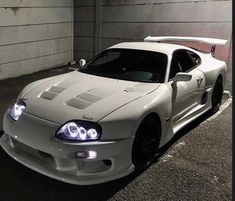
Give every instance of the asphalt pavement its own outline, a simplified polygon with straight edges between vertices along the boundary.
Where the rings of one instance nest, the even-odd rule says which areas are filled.
[[[136,173],[121,179],[103,184],[88,186],[79,186],[67,184],[47,177],[25,167],[12,159],[0,148],[0,201],[37,201],[41,200],[46,201],[101,201],[105,200],[120,201],[125,200],[148,201],[217,201],[232,200],[232,108],[230,104],[221,114],[214,116],[208,113],[204,115],[177,133],[177,135],[162,149],[152,165],[146,170],[140,173]],[[22,88],[32,81],[70,71],[67,67],[64,67],[6,80],[0,82],[0,131],[2,128],[2,118],[8,106],[15,100]],[[228,97],[224,96],[224,103]]]

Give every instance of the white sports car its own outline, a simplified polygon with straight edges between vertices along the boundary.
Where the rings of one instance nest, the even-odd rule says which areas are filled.
[[[209,110],[216,112],[220,106],[226,78],[227,67],[225,63],[213,57],[213,53],[216,45],[225,45],[226,40],[207,38],[185,37],[147,37],[144,42],[128,42],[115,45],[103,51],[86,64],[84,59],[80,60],[80,68],[72,72],[44,79],[31,83],[22,90],[13,106],[6,111],[3,124],[4,134],[1,138],[1,147],[13,158],[24,165],[47,176],[69,183],[83,185],[102,183],[128,175],[136,169],[144,168],[156,154],[159,148],[166,144],[174,135],[177,131],[204,113]],[[165,41],[193,41],[212,45],[212,53],[201,52],[192,48],[175,44],[161,43]]]

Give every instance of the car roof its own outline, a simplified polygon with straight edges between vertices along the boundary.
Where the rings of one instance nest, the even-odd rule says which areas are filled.
[[[133,49],[142,50],[151,51],[160,52],[164,53],[168,55],[175,51],[175,50],[180,49],[191,49],[181,45],[175,44],[164,43],[148,42],[124,42],[112,46],[107,49],[111,49],[117,48],[122,49]]]

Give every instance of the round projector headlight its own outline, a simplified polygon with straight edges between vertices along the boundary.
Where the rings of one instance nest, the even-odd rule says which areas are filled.
[[[74,138],[78,136],[77,135],[79,134],[79,127],[73,122],[72,122],[67,125],[68,129],[69,136],[70,134],[72,138],[73,136]]]
[[[13,120],[17,121],[21,115],[24,110],[26,106],[25,103],[20,100],[16,102],[10,111],[10,116]]]
[[[90,129],[87,131],[87,135],[91,138],[93,139],[97,138],[98,134],[96,130],[94,129]]]
[[[72,121],[63,125],[56,133],[55,137],[62,140],[73,141],[95,141],[100,139],[101,133],[101,126],[96,123],[92,122],[82,121]]]

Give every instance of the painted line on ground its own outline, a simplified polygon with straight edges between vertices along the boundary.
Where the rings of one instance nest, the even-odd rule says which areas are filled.
[[[185,142],[183,141],[181,142],[179,142],[179,143],[175,145],[175,147],[180,148],[183,146],[185,146]]]
[[[79,68],[73,67],[68,67],[69,70],[77,70]]]
[[[223,94],[229,95],[228,96],[230,99],[231,95],[230,91],[225,90]]]
[[[163,162],[165,162],[169,159],[173,157],[171,154],[168,154],[164,155],[161,159]]]
[[[175,153],[184,146],[185,146],[185,141],[182,141],[178,143],[173,147],[174,148],[167,153],[161,158],[161,161],[165,162],[171,158],[173,158]]]
[[[219,111],[202,123],[199,125],[202,125],[207,122],[210,121],[211,121],[219,116],[232,102],[232,97],[230,92],[228,91],[224,91],[224,94],[227,94],[229,97],[221,106],[219,110]],[[178,151],[176,150],[181,149],[184,145],[185,147],[185,141],[182,141],[178,143],[173,147],[174,148],[167,153],[161,158],[161,161],[165,162],[174,157],[174,154]],[[215,176],[214,180],[218,179]]]

